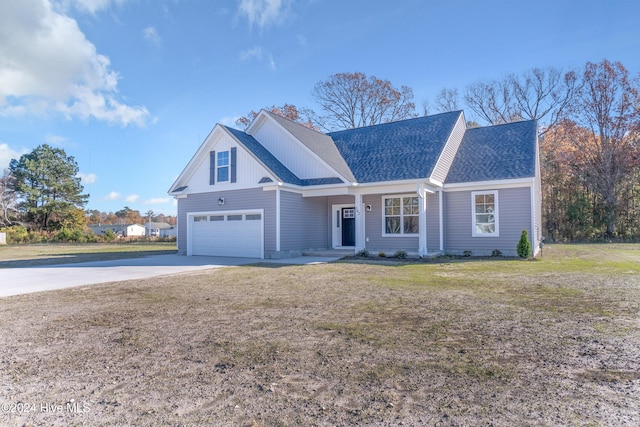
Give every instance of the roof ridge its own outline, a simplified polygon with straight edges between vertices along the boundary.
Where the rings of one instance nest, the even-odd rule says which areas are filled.
[[[330,137],[330,135],[344,132],[348,132],[361,129],[367,129],[369,128],[395,124],[417,120],[434,118],[438,116],[457,113],[458,115],[463,113],[463,110],[454,110],[456,111],[445,112],[429,115],[420,116],[404,119],[381,123],[346,129],[339,130],[327,133]]]

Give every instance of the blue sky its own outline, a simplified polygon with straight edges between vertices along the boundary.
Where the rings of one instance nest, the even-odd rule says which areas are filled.
[[[495,79],[537,67],[575,68],[604,59],[621,62],[636,76],[640,70],[640,3],[636,0],[553,0],[524,1],[474,0],[219,0],[24,0],[0,2],[0,169],[7,168],[9,161],[44,143],[62,148],[78,162],[85,191],[91,195],[87,208],[114,212],[124,207],[175,215],[176,205],[166,192],[216,123],[233,125],[237,117],[264,107],[287,103],[318,110],[309,96],[314,85],[335,73],[360,71],[413,89],[418,108],[444,87],[463,89],[473,81]]]

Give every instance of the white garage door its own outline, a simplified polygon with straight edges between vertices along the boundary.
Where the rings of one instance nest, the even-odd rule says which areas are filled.
[[[259,258],[263,258],[263,216],[261,211],[244,211],[242,212],[197,214],[189,215],[191,255],[221,256]]]

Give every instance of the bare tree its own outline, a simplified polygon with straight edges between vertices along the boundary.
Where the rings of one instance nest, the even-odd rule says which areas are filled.
[[[13,177],[9,169],[5,169],[2,176],[0,176],[0,225],[8,226],[12,224],[12,218],[17,212],[17,197],[14,191],[12,190],[13,186],[12,181],[13,181]]]
[[[459,101],[459,94],[457,88],[442,88],[438,94],[435,99],[436,107],[437,112],[448,112],[460,110]]]
[[[544,130],[542,134],[552,127],[562,118],[576,93],[579,87],[577,75],[572,71],[563,74],[560,70],[553,68],[544,69],[534,68],[520,76],[512,75],[508,77],[513,95],[514,109],[521,118],[527,120],[535,119],[544,121]]]
[[[273,106],[265,108],[264,109],[280,116],[284,118],[295,122],[312,129],[317,130],[319,129],[314,125],[313,120],[314,113],[306,108],[298,109],[295,105],[286,103],[282,106]],[[253,110],[246,116],[241,117],[236,121],[236,125],[240,127],[245,131],[258,114],[259,113]]]
[[[639,166],[640,148],[637,144],[637,127],[640,122],[640,112],[635,108],[639,95],[639,89],[629,78],[629,73],[620,62],[611,63],[606,59],[599,63],[587,63],[582,74],[583,85],[572,106],[572,115],[581,126],[588,130],[588,138],[575,138],[575,143],[581,158],[581,165],[593,192],[602,200],[606,214],[607,234],[610,238],[615,234],[617,216],[621,202],[621,195],[627,180]]]
[[[579,80],[575,72],[571,71],[565,73],[555,68],[534,68],[520,75],[511,74],[503,79],[486,82],[482,81],[470,85],[466,88],[464,99],[469,108],[473,111],[483,120],[493,125],[522,120],[539,120],[541,124],[541,134],[543,134],[560,120],[566,112],[579,87]]]
[[[487,82],[481,81],[468,85],[465,91],[464,98],[466,105],[473,111],[483,120],[492,125],[502,124],[517,120],[516,110],[515,110],[509,82],[507,79],[500,81],[495,80]]]
[[[319,123],[322,128],[327,130],[348,129],[395,121],[416,116],[412,89],[406,86],[402,86],[398,89],[394,88],[388,80],[381,80],[374,76],[368,77],[362,72],[340,73],[331,76],[328,80],[317,83],[312,92],[312,96],[321,108],[322,112],[318,117]]]

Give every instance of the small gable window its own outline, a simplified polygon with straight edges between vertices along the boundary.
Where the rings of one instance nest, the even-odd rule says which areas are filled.
[[[217,182],[229,181],[229,151],[223,151],[217,153],[217,164],[216,162],[217,170]]]
[[[209,178],[209,184],[213,185],[217,182],[226,182],[235,183],[237,180],[237,169],[236,165],[237,161],[237,147],[233,147],[228,151],[222,151],[218,152],[214,151],[210,151],[209,167],[210,165]]]
[[[472,221],[472,236],[477,237],[499,237],[498,194],[497,190],[488,192],[472,192]]]
[[[383,199],[384,209],[384,226],[383,235],[417,235],[419,219],[418,217],[419,211],[418,197],[386,197]]]

